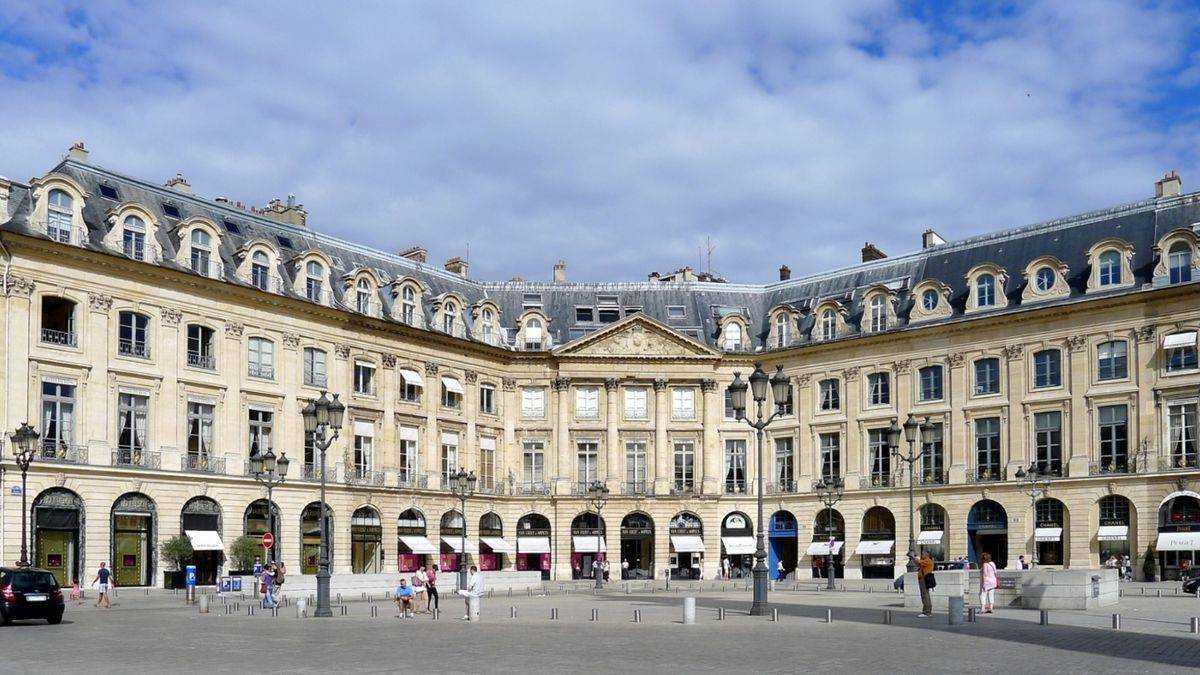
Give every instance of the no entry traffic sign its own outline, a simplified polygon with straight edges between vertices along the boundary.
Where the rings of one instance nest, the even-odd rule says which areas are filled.
[[[265,549],[270,549],[273,545],[273,535],[270,533],[265,533],[262,538],[262,544]]]

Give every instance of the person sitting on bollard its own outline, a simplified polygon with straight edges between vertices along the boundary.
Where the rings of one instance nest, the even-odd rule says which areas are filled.
[[[412,587],[408,585],[407,580],[402,578],[399,582],[396,592],[395,601],[400,612],[399,618],[409,618],[413,617],[414,599],[415,594]]]

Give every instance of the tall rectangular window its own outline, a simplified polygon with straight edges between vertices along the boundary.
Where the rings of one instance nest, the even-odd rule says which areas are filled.
[[[579,419],[599,419],[598,388],[594,387],[582,387],[575,390],[576,396],[576,417]]]
[[[943,399],[943,367],[940,365],[933,365],[924,367],[919,370],[919,387],[920,385],[919,397],[921,401],[934,401]]]
[[[831,481],[835,479],[840,479],[841,473],[840,434],[835,432],[833,433],[822,433],[819,437],[820,446],[821,478],[827,481]]]
[[[646,492],[647,470],[646,464],[647,458],[646,441],[630,441],[625,444],[625,472],[626,492],[630,494],[642,494]]]
[[[891,453],[887,443],[887,429],[873,429],[868,431],[868,444],[870,456],[870,470],[871,486],[887,486],[891,484]]]
[[[371,422],[363,421],[355,421],[353,442],[354,450],[354,462],[353,469],[358,479],[365,480],[370,477],[374,469],[374,447],[373,426]]]
[[[673,446],[674,486],[676,490],[685,491],[691,491],[695,489],[694,477],[695,473],[695,458],[694,441],[676,441]]]
[[[976,419],[974,423],[976,455],[975,474],[977,480],[998,480],[1002,477],[1000,451],[1000,417],[989,417]]]
[[[795,492],[794,468],[795,464],[793,438],[789,437],[775,438],[775,477],[777,490],[781,492]]]
[[[1197,402],[1187,402],[1168,404],[1168,443],[1172,468],[1181,468],[1196,467],[1199,452],[1198,443],[1199,432],[1198,427]]]
[[[1197,359],[1196,332],[1178,333],[1167,336],[1164,346],[1166,353],[1166,372],[1175,372],[1196,369],[1198,363]]]
[[[599,460],[598,443],[594,441],[581,441],[577,444],[577,467],[576,478],[578,485],[584,488],[599,479]]]
[[[187,468],[207,470],[213,453],[212,445],[214,416],[214,405],[207,403],[190,400],[187,404]]]
[[[1062,413],[1058,411],[1035,413],[1035,460],[1039,471],[1061,476],[1062,468]]]
[[[877,372],[868,375],[868,387],[869,405],[876,406],[883,406],[890,405],[890,381],[889,374],[885,372]]]
[[[273,426],[273,411],[256,408],[250,408],[248,412],[248,428],[249,432],[248,445],[251,454],[262,454],[273,448],[273,440],[272,436]]]
[[[1128,409],[1126,405],[1114,405],[1098,407],[1100,454],[1100,469],[1104,472],[1126,472],[1128,468]]]
[[[446,432],[441,435],[441,465],[443,486],[449,485],[450,477],[457,471],[458,465],[458,456],[459,438],[457,433]]]
[[[932,424],[933,428],[930,441],[921,460],[920,474],[917,478],[924,484],[941,484],[945,481],[944,464],[944,426],[941,422]]]
[[[975,361],[974,366],[975,375],[974,392],[976,396],[996,394],[1000,393],[1000,362],[998,358],[986,358]]]
[[[735,419],[735,411],[733,407],[732,396],[727,388],[724,393],[724,419],[729,420]]]
[[[840,390],[839,381],[835,379],[826,379],[819,382],[820,408],[823,411],[833,411],[840,409]]]
[[[482,384],[479,388],[479,409],[480,413],[492,415],[496,413],[495,396],[495,387],[488,384]]]
[[[479,438],[479,484],[481,489],[490,490],[495,487],[496,455],[496,438],[488,436]]]
[[[187,362],[189,366],[200,368],[211,369],[215,368],[214,339],[214,331],[208,327],[196,324],[188,324],[187,329]]]
[[[1097,348],[1097,380],[1104,380],[1125,379],[1128,374],[1127,342],[1121,340],[1100,343]]]
[[[141,358],[150,358],[149,335],[149,317],[133,312],[121,312],[119,316],[118,353],[123,356],[131,356]]]
[[[637,420],[647,419],[648,415],[647,410],[647,392],[646,388],[629,388],[624,390],[625,418]]]
[[[540,441],[524,441],[522,445],[522,481],[526,487],[538,487],[542,485],[544,480],[543,470],[544,466],[544,443]]]
[[[248,376],[266,379],[274,379],[273,342],[265,338],[253,337],[248,339]]]
[[[73,434],[75,423],[75,384],[70,384],[42,381],[42,400],[41,441],[42,457],[49,459],[66,459],[73,443]]]
[[[354,366],[354,390],[356,394],[371,396],[375,395],[375,366],[371,363],[360,361],[355,361]]]
[[[725,460],[726,470],[725,489],[726,493],[744,493],[746,489],[746,441],[741,439],[730,439],[725,441]]]
[[[327,386],[327,356],[325,351],[310,347],[306,347],[303,352],[304,384],[308,386],[317,387],[323,387]]]
[[[522,391],[522,417],[528,419],[540,419],[545,417],[545,393],[543,388],[524,388]]]
[[[401,426],[399,430],[398,453],[397,461],[399,474],[399,479],[402,484],[411,484],[416,480],[418,468],[418,443],[419,435],[417,427]]]
[[[1040,351],[1034,354],[1034,388],[1056,387],[1061,386],[1061,352],[1055,349]]]
[[[690,420],[695,418],[695,390],[690,388],[676,388],[672,390],[672,418],[679,420]]]
[[[118,396],[118,448],[120,464],[142,464],[142,451],[147,450],[148,413],[148,396],[139,394],[122,392]]]

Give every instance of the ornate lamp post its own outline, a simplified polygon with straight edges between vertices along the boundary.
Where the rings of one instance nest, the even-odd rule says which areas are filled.
[[[818,499],[826,506],[828,528],[831,538],[833,530],[833,508],[844,496],[844,483],[840,477],[833,477],[827,480],[823,478],[814,483],[814,489],[818,494]],[[827,589],[835,589],[834,560],[832,540],[827,555]]]
[[[908,446],[907,453],[900,453],[900,441],[901,429],[897,424],[897,420],[893,419],[891,425],[887,431],[889,450],[899,461],[907,464],[908,472],[909,522],[907,560],[907,572],[917,571],[915,531],[914,465],[923,459],[933,439],[934,426],[926,416],[924,423],[919,423],[911,412],[903,426],[903,434]],[[915,447],[918,431],[920,432],[920,451]]]
[[[601,519],[601,510],[608,500],[609,490],[605,483],[597,480],[588,485],[589,503],[595,508],[597,516],[597,546],[596,561],[599,562],[599,557],[602,546],[603,521]],[[603,589],[603,580],[602,565],[594,564],[594,573],[595,589]]]
[[[469,473],[460,467],[457,472],[451,475],[449,481],[451,493],[460,500],[460,512],[462,519],[459,568],[458,573],[460,589],[467,589],[467,571],[465,563],[466,557],[466,529],[467,521],[465,513],[465,502],[474,493],[477,479],[473,471]]]
[[[312,401],[303,409],[302,414],[305,432],[313,434],[313,442],[320,454],[320,501],[321,505],[319,557],[317,579],[317,605],[314,612],[315,617],[333,617],[330,605],[330,586],[329,553],[327,522],[325,458],[327,449],[338,437],[343,422],[345,407],[338,399],[338,395],[334,393],[332,401],[326,397],[326,392],[322,391],[319,399]]]
[[[751,615],[765,615],[769,613],[768,598],[768,570],[766,562],[767,555],[765,547],[764,522],[763,430],[781,414],[791,402],[792,395],[790,379],[783,373],[783,366],[778,366],[775,375],[769,378],[760,364],[756,363],[754,372],[749,377],[749,386],[740,379],[740,373],[735,373],[735,378],[728,388],[736,419],[743,420],[756,431],[757,447],[757,518],[755,562],[753,570],[753,601],[750,611]],[[756,405],[756,420],[752,422],[746,416],[746,395],[748,387]],[[764,419],[763,405],[767,397],[768,383],[771,388],[776,411]]]
[[[273,487],[284,482],[290,462],[283,452],[277,460],[272,449],[268,449],[265,454],[259,454],[256,442],[251,448],[250,463],[251,471],[257,481],[266,485],[267,489],[268,515],[268,531],[274,535]],[[278,546],[273,546],[268,552],[267,563],[278,559],[276,551]]]
[[[39,434],[34,428],[24,422],[11,436],[14,459],[21,472],[22,487],[21,491],[22,497],[21,544],[20,557],[16,565],[20,567],[27,567],[32,565],[28,555],[27,516],[28,517],[26,486],[27,471],[34,457],[34,452],[38,444]]]
[[[1037,463],[1033,463],[1026,469],[1018,469],[1015,476],[1020,482],[1022,492],[1029,495],[1031,499],[1031,516],[1034,522],[1035,530],[1031,561],[1031,567],[1036,569],[1038,562],[1038,556],[1036,536],[1036,504],[1039,495],[1048,496],[1048,492],[1050,483],[1049,476],[1043,476],[1038,467]]]

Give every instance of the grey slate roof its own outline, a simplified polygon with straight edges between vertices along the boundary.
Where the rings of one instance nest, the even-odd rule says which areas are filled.
[[[952,242],[913,253],[764,285],[656,281],[601,283],[483,282],[464,278],[437,267],[371,249],[303,227],[281,223],[251,211],[118,174],[89,163],[66,159],[51,171],[71,177],[90,194],[83,211],[90,238],[89,247],[107,251],[100,243],[108,230],[104,213],[123,202],[135,202],[154,213],[163,226],[157,229],[157,244],[163,250],[163,265],[178,267],[172,260],[179,245],[171,228],[181,219],[199,215],[222,227],[226,220],[235,224],[239,232],[221,231],[220,252],[227,282],[236,283],[237,250],[250,239],[263,238],[276,246],[283,264],[277,272],[289,289],[293,276],[288,260],[309,249],[323,250],[335,263],[330,277],[340,298],[342,276],[362,267],[376,270],[385,285],[402,276],[415,276],[428,288],[427,300],[453,291],[465,299],[463,322],[470,326],[470,306],[489,298],[501,308],[502,324],[513,336],[527,294],[538,294],[556,346],[604,325],[577,323],[576,306],[597,308],[601,296],[616,296],[619,307],[634,308],[713,347],[718,347],[719,317],[734,313],[748,318],[754,350],[764,348],[771,308],[783,303],[800,310],[797,328],[803,344],[815,321],[811,310],[820,300],[837,299],[847,308],[846,322],[856,331],[862,315],[863,292],[880,283],[898,291],[897,315],[902,329],[913,302],[911,289],[925,279],[936,279],[950,286],[955,318],[962,317],[968,293],[966,274],[973,267],[986,261],[1006,270],[1009,311],[1019,307],[1025,267],[1038,256],[1053,255],[1068,264],[1072,298],[1083,294],[1089,272],[1087,251],[1094,243],[1114,235],[1134,245],[1133,267],[1137,289],[1149,284],[1156,261],[1154,246],[1163,235],[1179,227],[1200,231],[1200,201],[1196,194],[1166,199],[1152,199]],[[13,183],[5,229],[29,233],[32,207],[29,187]],[[391,305],[391,294],[384,288],[379,295],[386,314]],[[684,307],[683,319],[668,316],[671,305]],[[102,184],[118,192],[115,201],[101,194]],[[181,218],[168,216],[163,204],[175,205]],[[426,325],[432,325],[431,303],[425,302]]]

